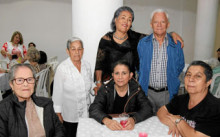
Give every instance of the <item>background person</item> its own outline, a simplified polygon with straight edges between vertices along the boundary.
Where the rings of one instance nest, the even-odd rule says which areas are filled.
[[[32,42],[31,41],[28,45],[28,48],[32,47],[36,48],[36,44]]]
[[[111,23],[112,32],[109,32],[102,37],[99,43],[99,45],[97,53],[95,71],[95,78],[97,87],[95,90],[96,93],[99,87],[100,88],[102,82],[111,78],[111,68],[113,64],[117,61],[121,59],[123,59],[127,61],[131,67],[131,72],[133,72],[134,76],[137,78],[135,71],[140,69],[139,68],[139,60],[137,50],[138,41],[146,35],[131,30],[133,19],[134,21],[134,14],[133,10],[129,7],[125,6],[122,6],[115,11],[114,16]],[[183,45],[183,41],[179,35],[175,33],[171,33],[175,41],[180,40]]]
[[[92,77],[90,65],[87,61],[83,60],[82,61],[83,52],[84,50],[82,41],[78,38],[77,37],[73,37],[67,41],[67,47],[66,51],[69,56],[69,58],[68,58],[62,62],[60,64],[57,68],[54,79],[53,95],[52,98],[54,102],[54,108],[60,120],[63,124],[66,130],[66,137],[75,137],[76,135],[77,127],[79,118],[84,118],[88,117],[88,107],[90,104],[89,96],[90,90],[94,87]]]
[[[10,42],[8,42],[4,43],[1,49],[1,54],[3,55],[4,59],[5,60],[9,63],[10,60],[12,60],[12,57],[13,55],[17,56],[18,59],[17,60],[18,63],[24,63],[26,61],[25,56],[27,52],[26,48],[23,44],[23,39],[22,35],[19,31],[15,31],[12,36]]]
[[[130,64],[125,61],[118,60],[113,66],[112,79],[105,84],[101,86],[101,87],[98,92],[98,94],[95,98],[94,102],[91,105],[89,109],[89,114],[91,118],[93,118],[100,123],[105,124],[109,129],[114,130],[120,130],[124,129],[127,130],[131,130],[134,128],[135,124],[136,123],[140,122],[152,116],[152,109],[151,105],[138,83],[132,78],[133,74],[129,65]],[[115,120],[112,120],[112,115],[109,114],[119,114],[123,113],[127,113],[131,116],[130,117],[124,128]]]
[[[34,93],[36,80],[35,79],[35,73],[33,69],[30,64],[15,64],[11,69],[9,73],[9,79],[10,85],[14,93],[10,95],[2,101],[0,103],[0,137],[7,137],[11,136],[15,137],[31,137],[35,136],[42,137],[64,137],[63,127],[54,111],[53,107],[53,103],[50,99],[42,97],[37,97]]]
[[[30,47],[29,49],[28,47],[27,55],[26,59],[27,57],[27,59],[34,69],[36,73],[40,72],[40,67],[38,63],[38,62],[40,59],[40,52],[34,47]]]
[[[172,38],[167,32],[167,30],[170,24],[168,18],[168,14],[162,9],[157,9],[151,13],[151,21],[150,25],[153,30],[152,34],[141,39],[139,43],[137,48],[139,56],[140,61],[139,80],[141,86],[151,102],[153,109],[154,114],[156,114],[157,110],[162,106],[168,103],[174,96],[178,94],[180,83],[179,76],[185,66],[183,50],[181,46],[179,41],[176,45]]]
[[[175,135],[177,136],[181,135],[183,137],[205,137],[209,136],[214,137],[219,137],[220,135],[220,120],[220,100],[213,96],[209,91],[209,87],[212,81],[211,79],[213,74],[212,73],[212,68],[207,64],[201,61],[193,61],[189,66],[186,71],[184,80],[185,84],[185,89],[187,90],[188,94],[181,95],[173,98],[171,102],[165,106],[161,107],[157,113],[157,115],[162,123],[163,123],[169,127],[169,134]]]
[[[40,59],[39,59],[38,63],[40,67],[40,70],[42,70],[46,68],[47,68],[47,54],[43,51],[39,51],[40,55]]]

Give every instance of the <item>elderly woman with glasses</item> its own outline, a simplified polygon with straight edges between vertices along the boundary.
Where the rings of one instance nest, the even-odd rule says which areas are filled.
[[[201,61],[193,61],[187,69],[184,80],[185,84],[185,89],[187,90],[188,94],[181,95],[173,98],[170,103],[160,108],[157,114],[161,122],[169,127],[169,134],[172,134],[173,137],[176,135],[176,137],[182,136],[183,137],[209,137],[207,136],[216,137],[220,137],[220,100],[212,95],[209,91],[209,87],[212,81],[212,68],[207,64]]]
[[[36,82],[35,77],[35,73],[33,69],[30,64],[15,64],[11,69],[9,73],[10,83],[13,93],[2,101],[0,103],[0,137],[7,137],[11,136],[16,137],[62,137],[64,136],[63,127],[57,116],[54,111],[53,106],[53,102],[49,99],[41,97],[37,97],[34,93],[35,85]]]

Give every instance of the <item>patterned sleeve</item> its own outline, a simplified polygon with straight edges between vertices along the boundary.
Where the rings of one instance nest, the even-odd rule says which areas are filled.
[[[4,51],[8,52],[8,46],[7,42],[5,43],[4,43],[1,49],[2,50],[6,50]]]
[[[8,51],[8,46],[7,42],[5,43],[4,43],[1,49],[2,50],[6,51],[7,53]],[[5,57],[6,57],[6,55],[2,55]]]

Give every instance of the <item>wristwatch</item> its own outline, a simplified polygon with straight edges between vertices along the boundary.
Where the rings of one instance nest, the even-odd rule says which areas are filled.
[[[101,83],[101,81],[95,81],[95,84]]]
[[[182,117],[175,120],[175,125],[176,125],[182,120],[184,120]]]

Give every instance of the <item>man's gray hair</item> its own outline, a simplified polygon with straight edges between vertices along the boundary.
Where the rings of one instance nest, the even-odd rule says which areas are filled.
[[[35,75],[36,73],[32,66],[29,64],[25,64],[27,63],[23,64],[16,64],[12,66],[9,72],[9,81],[12,81],[15,77],[15,75],[18,69],[24,67],[28,68],[32,71],[34,79],[35,77],[36,79]]]
[[[81,43],[82,47],[83,48],[84,48],[83,45],[83,43],[81,39],[77,37],[73,37],[69,39],[68,38],[67,44],[67,48],[69,51],[70,45],[72,42],[79,41]]]
[[[169,16],[167,12],[163,9],[158,9],[154,10],[151,14],[151,22],[152,22],[153,17],[155,14],[156,13],[165,13],[165,14],[167,18],[169,23]]]

